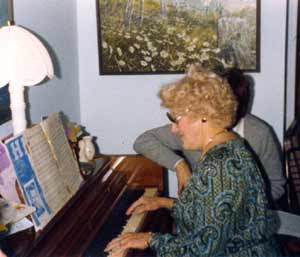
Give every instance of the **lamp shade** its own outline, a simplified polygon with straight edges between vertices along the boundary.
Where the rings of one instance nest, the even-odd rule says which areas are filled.
[[[51,78],[54,76],[53,65],[50,57],[46,49],[37,37],[27,30],[19,26],[13,25],[15,26],[5,26],[0,29],[0,87],[2,87],[9,83],[9,89],[12,117],[12,122],[14,135],[21,133],[22,131],[26,129],[26,125],[24,93],[24,86],[32,86],[37,84],[47,77]]]
[[[21,87],[35,85],[39,83],[47,76],[51,79],[54,74],[51,59],[46,49],[37,37],[27,30],[19,26],[13,25],[15,26],[5,26],[0,29],[0,87],[4,86],[12,81]]]

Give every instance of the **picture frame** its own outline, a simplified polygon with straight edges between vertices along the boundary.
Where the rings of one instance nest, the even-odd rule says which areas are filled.
[[[8,89],[8,85],[5,86],[1,88],[0,89],[0,125],[10,120],[11,120],[10,100],[9,95]],[[8,18],[8,1],[6,0],[0,0],[0,28],[5,25],[6,25]]]
[[[197,62],[210,69],[236,67],[248,72],[260,72],[260,0],[229,0],[225,1],[211,0],[96,0],[97,14],[99,61],[100,75],[152,74],[162,74],[183,73],[191,63]]]

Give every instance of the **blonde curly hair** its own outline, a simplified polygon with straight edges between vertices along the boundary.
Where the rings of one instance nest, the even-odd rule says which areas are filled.
[[[205,118],[213,121],[218,126],[225,128],[231,127],[235,121],[237,106],[237,101],[235,95],[234,95],[228,82],[212,72],[204,69],[198,64],[192,64],[189,69],[185,77],[174,83],[164,86],[159,92],[159,96],[161,100],[161,105],[171,110],[172,113],[177,116],[188,115],[195,118]]]

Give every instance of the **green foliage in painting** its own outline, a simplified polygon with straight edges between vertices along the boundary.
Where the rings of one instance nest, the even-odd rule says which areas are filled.
[[[198,62],[213,69],[217,66],[228,67],[236,65],[243,69],[256,69],[256,9],[251,5],[234,10],[229,10],[218,1],[211,0],[209,5],[205,5],[205,1],[186,1],[162,0],[158,1],[152,0],[99,0],[101,44],[101,53],[102,69],[104,73],[145,73],[184,72],[191,63]]]

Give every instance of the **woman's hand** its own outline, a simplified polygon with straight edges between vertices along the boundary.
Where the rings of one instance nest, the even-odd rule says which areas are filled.
[[[103,251],[108,252],[110,253],[110,257],[115,257],[122,256],[123,252],[128,249],[130,248],[139,249],[145,249],[148,247],[152,237],[152,233],[149,232],[145,233],[135,233],[129,232],[131,233],[125,233],[112,240],[106,247]]]
[[[142,196],[129,207],[126,213],[128,215],[135,214],[139,214],[144,212],[158,210],[156,209],[163,208],[171,208],[173,204],[173,200],[171,199],[166,198],[162,197],[152,197]]]
[[[192,175],[189,167],[186,162],[182,159],[183,160],[179,161],[175,168],[177,178],[178,188],[178,194],[180,194],[183,190],[184,188],[187,184],[191,176]]]

